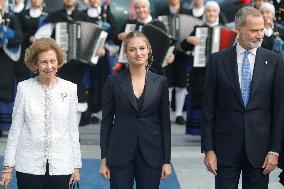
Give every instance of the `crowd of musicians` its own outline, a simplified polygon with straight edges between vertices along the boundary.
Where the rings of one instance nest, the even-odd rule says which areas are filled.
[[[44,33],[39,32],[40,28],[50,24],[55,24],[61,22],[72,23],[78,21],[82,21],[99,25],[102,29],[108,33],[104,46],[97,49],[96,54],[99,58],[96,64],[84,63],[79,60],[68,60],[58,74],[62,78],[77,84],[79,102],[78,115],[79,125],[85,125],[91,123],[98,123],[99,119],[96,115],[101,109],[102,104],[103,88],[108,76],[124,70],[127,66],[119,61],[119,49],[127,33],[126,29],[129,24],[135,25],[134,30],[140,30],[144,25],[152,24],[176,38],[174,51],[168,51],[164,59],[166,64],[162,65],[161,60],[154,56],[154,60],[159,60],[160,62],[153,61],[151,71],[167,76],[171,105],[175,112],[175,123],[182,125],[187,124],[186,134],[199,134],[200,120],[200,109],[206,69],[206,64],[196,66],[194,62],[200,61],[196,54],[200,53],[194,48],[202,43],[202,37],[197,35],[198,27],[213,28],[217,26],[226,26],[228,22],[225,15],[215,1],[194,0],[192,10],[182,7],[180,0],[169,0],[167,6],[157,12],[155,16],[151,16],[150,2],[146,0],[134,0],[135,19],[130,19],[121,27],[117,26],[115,19],[110,10],[110,1],[103,2],[99,0],[80,1],[72,0],[62,0],[63,9],[46,13],[43,0],[31,0],[27,2],[20,0],[13,1],[13,6],[9,0],[0,0],[1,17],[0,22],[1,41],[0,58],[1,65],[0,74],[0,130],[4,131],[10,129],[12,110],[17,83],[32,77],[37,74],[29,71],[24,63],[25,50],[38,38],[43,36],[55,38],[56,33],[55,29],[45,33],[48,28],[43,29]],[[283,1],[274,0],[270,2],[256,0],[252,5],[261,10],[265,21],[265,34],[262,46],[266,48],[283,54],[283,41],[284,37],[283,20]],[[189,23],[189,29],[184,38],[175,37],[170,31],[172,26],[163,21],[162,16],[173,17],[179,15],[188,15],[185,19],[194,18],[194,24]],[[157,45],[152,48],[159,53],[159,41]],[[209,48],[202,56],[207,56],[211,53]],[[185,109],[187,117],[182,114]],[[117,28],[122,28],[120,32]]]

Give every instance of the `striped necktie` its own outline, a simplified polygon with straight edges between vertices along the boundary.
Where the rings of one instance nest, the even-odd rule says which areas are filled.
[[[248,57],[249,51],[245,51],[242,65],[242,87],[241,85],[242,98],[245,106],[247,106],[247,105],[249,98],[250,91],[251,79],[250,65]]]

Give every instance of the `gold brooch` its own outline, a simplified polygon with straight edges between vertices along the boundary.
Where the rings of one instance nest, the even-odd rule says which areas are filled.
[[[65,92],[61,93],[61,100],[64,101],[64,100],[67,96],[67,94],[68,93]]]

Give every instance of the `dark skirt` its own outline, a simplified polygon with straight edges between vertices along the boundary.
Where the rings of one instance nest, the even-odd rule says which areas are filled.
[[[106,56],[101,58],[100,58],[97,64],[97,65],[91,67],[90,76],[90,81],[89,96],[88,103],[89,107],[88,111],[91,113],[95,113],[101,110],[102,106],[102,103],[103,89],[108,77],[111,72],[110,71],[110,64],[109,64],[107,59]]]
[[[188,76],[187,69],[188,65],[191,60],[191,58],[183,53],[181,52],[177,52],[175,55],[175,59],[173,63],[166,66],[166,75],[169,87],[176,87],[185,88],[187,85],[187,74]]]
[[[200,135],[200,125],[201,113],[200,100],[193,97],[193,91],[192,91],[194,88],[194,80],[192,75],[194,74],[193,61],[193,57],[191,57],[187,67],[187,71],[189,80],[189,84],[187,88],[188,92],[188,94],[186,100],[187,113],[186,130],[186,134],[195,135]],[[195,105],[197,104],[198,106]]]
[[[15,63],[5,54],[3,50],[0,50],[0,61],[1,65],[0,74],[0,100],[13,100],[14,96],[14,92],[15,74]]]
[[[194,107],[192,103],[192,94],[191,89],[189,86],[188,89],[187,104],[187,113],[186,130],[186,134],[195,135],[200,135],[200,126],[201,112],[201,108],[199,107]]]
[[[3,131],[8,131],[11,125],[12,121],[12,115],[14,99],[15,89],[15,65],[13,61],[2,51],[4,50],[0,50],[0,61],[1,65],[0,74],[0,130]]]
[[[46,171],[45,175],[36,175],[19,172],[16,172],[17,182],[18,189],[70,189],[69,184],[70,176],[72,175],[50,175],[49,172],[49,165],[47,161],[46,167]]]
[[[13,102],[11,101],[1,101],[0,99],[0,130],[3,131],[8,131],[11,125],[12,121],[13,104]]]
[[[14,62],[15,66],[15,71],[16,83],[18,83],[22,81],[26,80],[32,77],[32,72],[29,70],[24,62],[24,53],[22,53],[22,54],[19,61]]]

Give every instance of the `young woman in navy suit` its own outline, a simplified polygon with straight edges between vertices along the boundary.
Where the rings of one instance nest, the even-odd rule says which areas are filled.
[[[100,170],[100,174],[105,178],[110,180],[110,189],[132,189],[136,180],[136,189],[159,189],[160,179],[164,179],[171,174],[170,158],[171,144],[171,130],[169,109],[168,90],[166,78],[147,70],[149,67],[148,63],[151,58],[151,47],[149,42],[143,33],[136,31],[128,34],[124,40],[125,44],[124,52],[128,58],[128,69],[109,78],[105,86],[104,93],[100,139],[101,155],[102,160]]]

